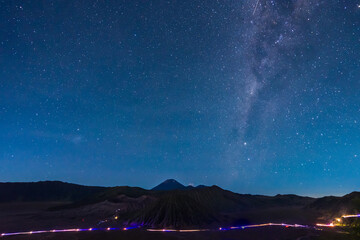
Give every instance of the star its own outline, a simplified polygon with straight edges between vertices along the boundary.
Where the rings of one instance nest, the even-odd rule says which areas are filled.
[[[151,1],[98,1],[97,5],[79,1],[75,11],[65,11],[62,15],[53,12],[64,4],[49,0],[49,6],[41,10],[35,0],[20,5],[10,1],[2,1],[0,42],[2,57],[8,61],[1,65],[0,98],[1,163],[6,166],[0,169],[1,179],[11,181],[53,179],[66,180],[98,185],[131,184],[149,188],[152,183],[146,179],[155,179],[182,176],[186,182],[220,185],[235,191],[252,191],[260,194],[265,188],[258,187],[265,179],[268,191],[275,194],[291,187],[291,183],[301,182],[310,195],[318,191],[339,194],[337,179],[348,183],[357,176],[354,163],[360,156],[356,149],[360,134],[359,123],[360,111],[357,105],[360,101],[358,74],[360,48],[357,36],[360,1],[333,1],[332,5],[324,1],[249,0],[236,4],[225,4],[221,1],[213,1],[210,5],[200,0],[163,4]],[[323,169],[339,178],[318,178]],[[94,181],[99,172],[107,176],[99,182]],[[324,169],[324,160],[333,155]],[[216,174],[213,170],[221,164],[221,169]],[[347,160],[352,164],[338,164]],[[347,188],[355,190],[355,183]],[[313,185],[314,179],[321,181]],[[56,167],[56,174],[50,166]]]

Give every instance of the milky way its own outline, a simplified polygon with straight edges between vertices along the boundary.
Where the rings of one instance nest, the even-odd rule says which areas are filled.
[[[316,56],[314,51],[318,51],[320,47],[319,39],[315,36],[319,28],[318,23],[314,23],[314,15],[321,11],[323,3],[318,0],[316,4],[309,1],[298,0],[300,1],[258,1],[255,6],[257,11],[250,14],[248,10],[255,4],[252,0],[243,5],[244,13],[244,24],[248,26],[240,35],[239,44],[242,49],[240,66],[242,74],[239,76],[240,88],[238,93],[239,99],[235,130],[238,134],[240,145],[231,148],[230,154],[240,154],[234,158],[241,158],[246,161],[250,159],[246,155],[247,141],[255,140],[266,141],[264,134],[269,121],[274,123],[279,107],[286,107],[291,101],[290,91],[292,91],[291,87],[299,82],[304,82],[302,76],[306,63],[313,60]],[[257,160],[251,175],[259,169],[259,161],[269,159],[268,152],[264,152],[265,156],[256,156]],[[257,152],[263,148],[257,146],[252,150]]]

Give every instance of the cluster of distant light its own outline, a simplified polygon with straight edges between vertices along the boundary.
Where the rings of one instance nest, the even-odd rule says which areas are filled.
[[[342,218],[336,218],[335,220],[340,223],[341,222],[343,218],[360,218],[360,214],[354,214],[352,215],[344,215],[340,217]],[[316,226],[323,227],[335,227],[336,225],[336,223],[335,225],[333,221],[332,223],[326,224],[319,224],[321,223],[316,224]]]

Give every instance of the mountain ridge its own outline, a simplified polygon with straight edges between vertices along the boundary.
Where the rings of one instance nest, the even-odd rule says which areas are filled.
[[[52,208],[53,211],[62,211],[67,210],[88,212],[89,209],[100,211],[99,207],[103,208],[102,212],[108,212],[111,218],[116,210],[118,222],[124,224],[140,224],[153,227],[170,227],[179,228],[184,227],[205,226],[212,224],[235,223],[244,218],[249,211],[260,212],[279,211],[288,216],[287,210],[297,209],[306,215],[320,216],[324,219],[331,219],[342,214],[351,214],[360,211],[360,192],[353,192],[342,197],[331,197],[316,198],[306,197],[290,194],[270,196],[235,193],[221,188],[215,185],[211,186],[191,187],[185,186],[175,180],[171,181],[165,181],[167,190],[162,190],[156,187],[151,190],[135,187],[124,186],[114,187],[97,187],[85,186],[57,181],[45,181],[28,183],[24,182],[16,183],[0,183],[0,202],[63,202],[67,204]]]

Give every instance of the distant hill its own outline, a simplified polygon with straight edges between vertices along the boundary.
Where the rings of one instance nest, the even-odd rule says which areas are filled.
[[[247,219],[243,219],[244,213],[252,211],[260,216],[269,216],[280,217],[285,215],[293,216],[287,212],[296,209],[296,215],[320,216],[324,221],[346,214],[360,213],[360,192],[356,192],[340,197],[324,197],[318,199],[293,195],[281,195],[271,196],[240,194],[225,190],[215,185],[210,187],[201,185],[197,187],[185,186],[173,179],[169,179],[150,190],[137,187],[92,187],[56,181],[51,181],[24,183],[0,183],[0,202],[46,202],[50,201],[65,202],[71,203],[52,208],[53,212],[68,209],[75,212],[82,212],[86,214],[101,214],[105,213],[112,217],[116,212],[118,221],[127,224],[141,224],[153,227],[170,227],[179,228],[199,226],[209,226],[213,224],[222,225],[226,222],[230,224]]]
[[[0,202],[19,202],[52,201],[79,201],[83,199],[102,192],[107,188],[101,187],[95,187],[85,186],[74,184],[57,181],[42,181],[40,182],[27,182],[5,183],[0,183]]]
[[[360,192],[353,192],[342,197],[329,196],[316,199],[313,203],[307,206],[307,208],[317,210],[322,214],[324,218],[331,219],[335,217],[339,217],[343,215],[350,214],[358,214],[360,211]]]
[[[173,179],[169,179],[161,183],[155,187],[150,190],[158,191],[162,191],[177,190],[186,189],[186,187],[177,181]]]

